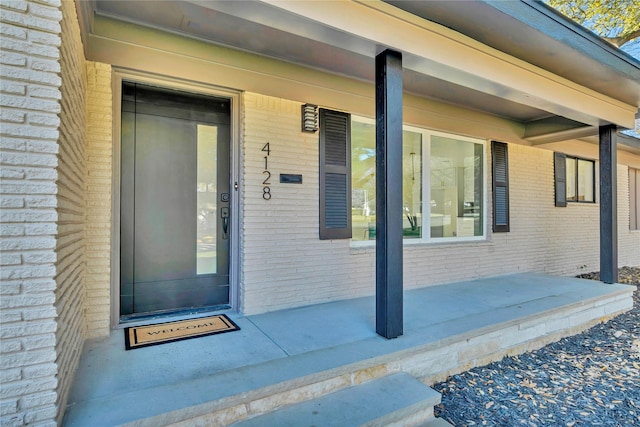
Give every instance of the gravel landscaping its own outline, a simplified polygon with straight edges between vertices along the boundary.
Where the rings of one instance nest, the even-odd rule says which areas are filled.
[[[434,389],[442,393],[442,403],[435,408],[437,416],[443,418],[455,426],[640,426],[640,290],[635,291],[633,309],[605,323],[599,324],[578,335],[566,338],[535,351],[512,357],[450,377],[446,381],[433,385]],[[625,267],[619,270],[619,282],[640,287],[640,267]],[[598,273],[587,273],[578,277],[598,280]]]

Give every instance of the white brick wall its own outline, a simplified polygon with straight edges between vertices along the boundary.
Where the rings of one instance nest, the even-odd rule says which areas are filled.
[[[55,425],[61,417],[84,338],[105,336],[109,333],[112,170],[112,107],[110,66],[84,61],[74,3],[55,0],[2,0],[0,30],[2,50],[0,54],[1,192],[0,254],[1,278],[0,425]],[[300,132],[300,103],[249,93],[244,94],[241,185],[241,310],[250,313],[374,294],[375,255],[373,248],[351,248],[348,240],[322,241],[318,240],[318,135]],[[405,287],[410,288],[503,273],[533,271],[567,275],[599,269],[598,205],[572,204],[565,209],[553,207],[553,162],[552,151],[509,145],[512,232],[493,235],[488,242],[405,247]],[[640,232],[628,232],[628,187],[626,166],[619,165],[619,253],[621,265],[640,265]],[[272,200],[263,200],[264,143],[271,143],[270,166]],[[304,184],[279,184],[279,173],[302,173]]]
[[[622,165],[618,165],[617,171],[618,177],[618,224],[619,238],[618,247],[619,265],[640,266],[640,230],[629,231],[630,222],[629,218],[630,210],[629,201],[630,203],[629,192],[629,167]],[[640,163],[640,159],[638,159],[637,163]]]
[[[58,256],[56,278],[56,308],[58,313],[56,341],[58,372],[58,397],[57,402],[61,417],[82,349],[84,336],[84,324],[83,317],[85,302],[85,198],[86,164],[87,155],[85,138],[86,128],[86,86],[85,63],[75,9],[73,2],[63,2],[61,10],[65,14],[62,22],[60,66],[62,100],[61,100],[59,152],[58,159],[58,237],[56,251]]]
[[[86,161],[87,175],[85,185],[86,218],[85,223],[85,280],[86,284],[85,307],[86,338],[103,337],[108,335],[110,323],[110,267],[111,235],[112,155],[112,114],[111,69],[109,65],[91,62],[86,63],[87,86],[87,134]]]
[[[2,198],[0,254],[2,267],[1,304],[0,313],[2,324],[1,332],[0,403],[0,426],[25,425],[54,426],[57,412],[56,324],[55,302],[58,223],[57,201],[59,114],[61,110],[59,51],[61,14],[57,0],[43,2],[21,1],[4,1],[0,4],[1,16],[0,30],[2,51],[1,56],[1,144]]]
[[[375,290],[375,248],[351,248],[348,240],[322,241],[318,239],[318,136],[300,132],[300,103],[247,93],[244,97],[243,131],[242,215],[242,275],[241,279],[242,311],[253,313],[373,294]],[[509,144],[511,215],[511,232],[490,234],[487,242],[406,245],[404,252],[404,284],[407,289],[480,277],[527,271],[561,275],[571,275],[599,269],[599,205],[570,203],[567,208],[555,208],[554,203],[553,151]],[[619,181],[619,265],[640,265],[640,233],[628,231],[628,188],[626,167],[618,166]],[[266,142],[270,142],[269,170],[272,174],[271,200],[266,201],[262,198],[264,154],[261,150]],[[303,173],[303,185],[279,184],[279,173]],[[487,230],[491,228],[491,211],[489,206],[486,222]],[[490,159],[490,147],[487,143],[485,154]]]
[[[358,270],[368,270],[359,265],[370,261],[361,257],[349,257],[349,240],[322,241],[318,239],[319,209],[318,190],[318,135],[300,132],[300,103],[248,93],[244,97],[244,129],[242,186],[244,222],[241,226],[242,234],[242,309],[249,313],[351,297],[364,293]],[[271,175],[271,200],[263,200],[264,154],[261,150],[268,141],[271,149],[268,164]],[[279,184],[279,173],[295,173],[303,175],[303,184]]]
[[[111,107],[110,66],[85,62],[74,3],[45,0],[37,2],[7,1],[2,3],[2,85],[2,225],[2,307],[0,313],[2,324],[1,412],[0,425],[56,425],[63,415],[63,411],[85,337],[104,336],[109,332],[109,283],[111,164]]]

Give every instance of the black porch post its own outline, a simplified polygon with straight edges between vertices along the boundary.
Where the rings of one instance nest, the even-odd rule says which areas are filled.
[[[600,184],[600,280],[606,283],[616,283],[618,279],[618,255],[617,204],[617,152],[616,125],[608,125],[599,127]]]
[[[403,275],[402,204],[402,55],[398,52],[386,50],[376,56],[376,234],[376,332],[386,338],[395,338],[403,334]]]

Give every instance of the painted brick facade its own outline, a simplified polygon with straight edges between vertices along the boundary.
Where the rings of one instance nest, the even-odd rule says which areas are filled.
[[[25,1],[17,0],[0,2],[2,47],[1,60],[1,222],[0,226],[1,306],[0,424],[52,426],[59,423],[85,338],[106,337],[110,333],[111,288],[112,210],[113,132],[111,66],[84,60],[74,2],[51,0]],[[318,135],[300,132],[300,102],[245,92],[242,96],[240,151],[240,311],[249,314],[373,294],[375,289],[375,251],[373,246],[353,246],[349,240],[318,240]],[[405,245],[405,289],[521,271],[566,275],[599,269],[599,213],[597,204],[570,204],[566,209],[553,206],[553,151],[510,144],[511,233],[490,234],[485,242]],[[626,163],[618,164],[619,265],[640,265],[640,231],[628,232],[628,177]],[[303,184],[280,184],[280,173],[303,174]],[[265,198],[265,169],[270,172],[269,198]],[[339,94],[331,107],[341,109]],[[490,229],[490,209],[485,226]],[[269,142],[270,154],[262,149]]]
[[[375,247],[351,247],[348,240],[322,241],[318,239],[318,136],[300,132],[300,103],[248,93],[244,97],[243,191],[242,256],[242,309],[246,314],[374,294],[375,290]],[[553,151],[509,143],[511,232],[488,234],[488,241],[441,244],[406,244],[404,253],[404,285],[406,289],[515,272],[537,272],[558,275],[571,275],[599,269],[599,205],[570,203],[567,208],[555,208],[554,203]],[[628,175],[626,166],[618,165],[619,245],[619,265],[640,265],[640,233],[628,230]],[[271,149],[268,163],[272,178],[270,201],[262,198],[264,159],[262,148],[268,141]],[[279,184],[279,173],[303,173],[303,185]],[[486,227],[491,228],[491,212],[488,208]],[[484,154],[490,159],[490,148],[488,143]],[[487,201],[491,200],[489,185]]]
[[[56,310],[58,315],[56,341],[59,386],[57,403],[59,408],[64,408],[68,391],[70,389],[83,345],[84,333],[83,315],[85,300],[84,282],[85,278],[85,210],[86,148],[85,136],[86,130],[86,81],[84,59],[75,10],[73,3],[63,2],[62,9],[64,16],[62,22],[60,66],[60,74],[62,78],[61,93],[60,130],[58,164],[58,195],[57,200],[58,222],[56,287]]]
[[[363,257],[349,257],[349,240],[318,240],[319,209],[318,188],[318,134],[302,133],[300,129],[300,103],[248,93],[244,97],[243,182],[242,264],[242,309],[249,313],[352,297],[371,292],[362,278],[371,267],[370,260]],[[261,150],[268,141],[272,152],[268,157],[268,164],[271,175],[271,200],[263,200],[263,190],[265,153]],[[295,173],[303,175],[303,184],[279,184],[279,173]]]
[[[14,1],[2,2],[0,31],[2,42],[1,92],[2,120],[2,185],[2,238],[0,245],[2,260],[2,304],[0,313],[2,322],[1,363],[0,425],[7,426],[36,425],[41,426],[56,425],[57,402],[56,308],[56,282],[59,242],[58,181],[60,111],[61,90],[60,61],[60,2],[53,0],[48,2]]]
[[[64,414],[58,409],[64,407],[85,338],[105,335],[109,332],[111,148],[111,66],[85,62],[74,3],[52,1],[2,2],[2,186],[2,288],[2,307],[0,313],[2,324],[1,412],[0,425],[56,425]]]
[[[112,167],[112,116],[111,69],[109,65],[92,62],[86,62],[87,90],[86,103],[87,131],[86,163],[87,173],[85,184],[85,280],[86,288],[84,317],[86,325],[86,338],[104,337],[108,335],[110,322],[110,261],[111,239]]]
[[[629,216],[630,212],[629,181],[629,167],[624,165],[618,165],[618,194],[618,222],[619,240],[618,245],[619,265],[640,265],[640,230],[630,230],[630,223]],[[640,164],[640,159],[637,159],[637,163],[635,163],[631,166],[637,169]]]

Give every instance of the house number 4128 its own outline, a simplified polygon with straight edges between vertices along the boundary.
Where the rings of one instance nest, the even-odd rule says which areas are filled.
[[[262,196],[264,200],[271,200],[271,195],[270,184],[271,173],[268,166],[268,161],[270,154],[270,144],[268,141],[261,150],[263,152],[267,154],[264,157],[264,166],[263,175],[265,175],[265,178],[262,183],[263,185],[263,192]]]

